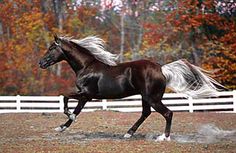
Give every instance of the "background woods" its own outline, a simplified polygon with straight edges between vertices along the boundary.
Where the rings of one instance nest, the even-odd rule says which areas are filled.
[[[185,58],[197,65],[209,70],[216,69],[217,73],[216,79],[229,88],[236,89],[236,2],[227,0],[147,0],[143,1],[131,0],[67,0],[0,0],[0,93],[2,95],[12,95],[19,94],[32,95],[59,94],[66,90],[71,90],[71,85],[73,85],[74,75],[67,64],[63,63],[55,65],[46,71],[39,70],[38,61],[53,40],[53,33],[72,36],[76,38],[82,38],[89,35],[97,35],[103,38],[107,43],[107,48],[114,53],[120,54],[120,62],[127,61],[143,58],[150,58],[162,64],[168,63],[181,58]]]

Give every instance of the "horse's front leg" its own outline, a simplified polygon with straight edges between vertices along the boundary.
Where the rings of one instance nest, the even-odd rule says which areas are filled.
[[[69,98],[66,96],[64,96],[64,114],[65,114],[69,117],[71,114],[70,110],[69,112],[68,104]]]
[[[66,114],[69,118],[72,113],[69,111],[68,104],[69,99],[76,99],[79,97],[77,96],[81,94],[78,92],[73,92],[69,94],[64,94],[64,100],[63,98],[64,104],[64,114]]]
[[[85,95],[80,93],[78,94],[77,92],[77,96],[73,96],[74,99],[78,99],[79,101],[73,113],[69,113],[68,116],[69,118],[67,122],[56,128],[54,129],[57,131],[62,132],[68,128],[72,123],[74,121],[75,121],[77,115],[79,115],[79,114],[84,107],[86,103],[86,102],[90,100],[90,99],[86,97],[88,96],[83,96]]]

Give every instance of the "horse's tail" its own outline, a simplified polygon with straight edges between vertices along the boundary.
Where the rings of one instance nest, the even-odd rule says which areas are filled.
[[[176,92],[180,93],[184,93],[194,98],[217,96],[216,93],[218,91],[227,90],[225,87],[209,76],[213,73],[193,65],[186,60],[182,59],[177,61],[162,66],[162,72],[166,78],[167,82],[167,86]]]

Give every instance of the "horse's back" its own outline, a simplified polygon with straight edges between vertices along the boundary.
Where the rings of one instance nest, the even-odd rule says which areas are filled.
[[[161,68],[160,64],[159,64],[155,62],[150,61],[152,60],[141,59],[143,60],[139,60],[128,62],[120,63],[116,66],[119,66],[117,67],[122,66],[136,68],[141,68],[150,67]]]

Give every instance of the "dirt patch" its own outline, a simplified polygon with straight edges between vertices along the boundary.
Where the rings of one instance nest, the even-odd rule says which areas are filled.
[[[86,132],[71,132],[68,130],[67,132],[57,133],[46,133],[42,134],[42,137],[34,137],[36,136],[30,137],[24,139],[28,141],[33,140],[52,141],[54,140],[59,141],[62,143],[77,143],[77,141],[81,141],[102,140],[109,140],[113,141],[120,140],[124,140],[124,141],[128,140],[132,141],[133,140],[144,140],[151,141],[155,142],[156,138],[160,135],[157,135],[153,133],[147,133],[146,135],[142,134],[135,134],[132,138],[128,139],[124,138],[122,134],[118,134],[102,132],[84,133]],[[174,141],[178,143],[193,143],[210,144],[228,141],[236,142],[236,131],[227,131],[220,129],[214,125],[212,124],[206,124],[201,126],[197,132],[197,133],[188,133],[180,135],[181,134],[172,134],[171,137],[171,141]]]
[[[236,114],[204,113],[175,113],[174,116],[171,137],[171,142],[155,142],[156,137],[164,132],[165,121],[159,114],[153,113],[143,124],[131,139],[126,139],[122,137],[126,132],[139,117],[141,113],[123,113],[107,111],[98,111],[100,112],[82,113],[77,120],[69,129],[62,133],[55,132],[54,128],[66,121],[66,117],[62,114],[53,113],[51,114],[0,114],[0,152],[86,152],[168,152],[232,152],[236,152]]]

